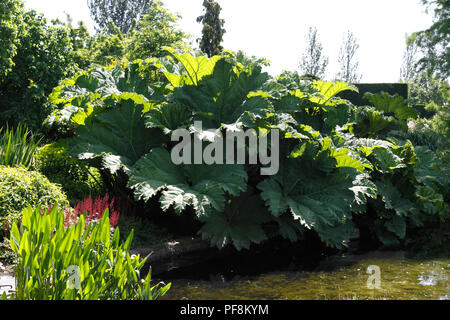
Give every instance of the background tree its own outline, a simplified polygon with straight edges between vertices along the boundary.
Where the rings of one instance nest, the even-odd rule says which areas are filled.
[[[417,74],[417,69],[418,53],[418,49],[417,44],[413,41],[407,41],[406,49],[405,50],[400,71],[400,81],[408,83],[412,83],[414,78]]]
[[[325,74],[326,68],[328,65],[328,57],[324,56],[322,52],[323,48],[318,36],[317,28],[310,26],[308,34],[306,38],[307,42],[307,46],[300,62],[300,69],[303,74],[308,74],[319,78],[323,78]]]
[[[202,34],[202,38],[197,40],[200,45],[200,49],[210,57],[219,54],[224,48],[220,45],[223,39],[223,36],[226,31],[223,27],[225,22],[223,19],[220,19],[220,13],[222,9],[218,3],[212,0],[204,0],[203,4],[204,8],[204,15],[198,17],[197,22],[203,24]]]
[[[126,57],[130,60],[138,59],[142,59],[150,57],[160,57],[165,55],[162,48],[168,46],[177,49],[188,49],[187,39],[190,37],[176,27],[176,23],[180,19],[180,15],[173,15],[168,9],[164,7],[162,1],[155,0],[149,12],[143,16],[136,28],[132,30],[129,36],[130,40],[127,49]]]
[[[17,0],[2,0],[0,3],[0,70],[0,83],[4,76],[6,76],[13,66],[13,59],[17,52],[17,43],[18,27],[20,24],[19,18],[20,19],[23,6],[21,2]]]
[[[423,71],[417,72],[409,83],[409,100],[411,104],[424,106],[425,110],[433,114],[431,118],[421,118],[414,122],[413,126],[415,131],[427,133],[432,137],[437,134],[440,138],[437,147],[440,151],[447,153],[447,157],[450,161],[450,87],[447,81],[443,81],[429,69]]]
[[[412,104],[417,105],[427,105],[433,103],[437,105],[441,105],[448,104],[448,94],[443,94],[449,87],[448,82],[442,81],[431,73],[430,71],[423,71],[415,74],[413,78],[408,82],[409,86],[409,99]]]
[[[127,39],[123,33],[117,28],[115,33],[105,35],[103,34],[96,34],[93,38],[90,48],[93,60],[93,64],[100,65],[106,65],[110,63],[114,60],[122,60],[126,54],[127,50]]]
[[[446,103],[445,93],[448,83],[440,78],[439,75],[434,72],[432,68],[421,69],[419,61],[423,61],[424,57],[413,36],[407,37],[406,46],[400,71],[400,81],[404,82],[409,84],[409,99],[412,104],[419,105],[426,105],[432,102],[438,105],[442,105]]]
[[[111,33],[98,33],[90,35],[84,23],[79,21],[77,28],[72,26],[72,20],[70,16],[67,17],[67,24],[61,23],[60,24],[69,28],[73,51],[73,58],[79,69],[85,70],[94,65],[103,65],[111,63],[111,61],[127,59],[131,61],[137,59],[145,59],[151,57],[161,57],[165,55],[163,48],[165,46],[171,47],[177,49],[186,50],[190,49],[188,42],[189,36],[178,29],[176,24],[180,17],[171,13],[168,9],[164,7],[162,2],[158,0],[153,0],[149,13],[143,15],[139,23],[131,30],[127,33],[123,33],[115,24],[110,21],[110,27]]]
[[[127,51],[128,39],[111,21],[111,30],[115,31],[110,34],[97,33],[91,36],[84,22],[80,21],[77,27],[72,26],[73,20],[68,14],[66,23],[56,20],[52,22],[57,26],[68,29],[70,41],[72,47],[71,58],[73,62],[77,67],[77,71],[86,70],[97,65],[105,65],[111,63],[112,60],[121,60],[124,58]]]
[[[359,82],[363,76],[359,72],[359,63],[356,59],[356,54],[359,48],[359,45],[356,37],[351,31],[347,31],[343,38],[343,43],[340,49],[338,60],[340,66],[340,70],[337,75],[337,78],[346,82],[350,83]]]
[[[414,33],[411,37],[409,41],[414,41],[424,54],[422,58],[418,62],[418,66],[420,70],[431,69],[433,73],[442,79],[448,81],[450,74],[450,1],[446,0],[422,0],[422,2],[427,8],[427,12],[433,9],[434,18],[434,22],[432,26],[425,30]]]
[[[409,98],[412,103],[425,105],[425,109],[434,113],[434,116],[430,119],[420,119],[415,123],[415,127],[424,132],[429,132],[437,134],[441,137],[439,147],[449,160],[450,144],[450,87],[449,83],[450,71],[450,2],[447,0],[422,0],[428,11],[432,10],[434,15],[434,21],[431,27],[425,30],[414,33],[408,38],[407,43],[408,47],[413,48],[417,46],[418,57],[413,69],[414,76],[409,80]]]
[[[75,27],[73,24],[73,20],[70,14],[66,14],[66,23],[59,20],[53,20],[54,25],[68,30],[73,52],[72,53],[72,57],[73,61],[76,65],[78,70],[85,70],[89,68],[94,60],[94,56],[92,50],[91,50],[94,39],[90,34],[87,27],[83,21],[79,21]]]
[[[114,33],[115,29],[111,27],[110,20],[114,23],[122,33],[126,33],[132,29],[133,25],[140,21],[141,17],[150,11],[153,1],[149,0],[87,0],[87,3],[90,10],[92,19],[97,23],[97,32],[108,33]]]
[[[11,58],[12,64],[8,73],[0,83],[0,127],[7,123],[12,126],[21,123],[34,131],[39,131],[43,121],[51,111],[51,105],[47,104],[47,97],[60,80],[73,75],[77,68],[73,58],[73,49],[69,30],[67,26],[62,26],[57,22],[50,23],[41,15],[32,10],[24,12],[19,5],[15,10],[17,33],[15,45],[17,53]]]

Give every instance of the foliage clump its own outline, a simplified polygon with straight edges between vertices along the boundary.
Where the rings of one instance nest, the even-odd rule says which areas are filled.
[[[57,206],[61,208],[66,208],[69,204],[66,196],[59,186],[50,182],[45,176],[38,172],[34,171],[28,171],[27,169],[20,167],[17,168],[0,165],[0,234],[6,237],[5,230],[10,230],[13,222],[20,219],[22,210],[29,206]]]
[[[53,183],[60,185],[67,196],[72,205],[81,200],[86,196],[90,194],[100,194],[105,189],[100,175],[97,169],[88,166],[87,164],[69,156],[67,146],[66,140],[62,139],[57,142],[45,145],[39,148],[35,156],[35,163],[34,168],[43,174]]]
[[[41,139],[37,139],[34,135],[20,124],[15,129],[5,128],[0,128],[0,164],[7,166],[22,166],[26,168],[29,168],[34,165],[35,157]]]
[[[83,214],[75,223],[66,225],[66,213],[54,206],[48,213],[42,211],[39,205],[35,210],[28,206],[22,213],[23,217],[21,224],[14,224],[11,230],[10,245],[17,257],[17,263],[15,267],[16,293],[10,298],[20,300],[153,300],[166,293],[170,285],[161,284],[152,285],[150,272],[144,277],[140,272],[147,258],[141,260],[139,255],[131,256],[129,251],[133,236],[132,230],[124,243],[120,243],[120,232],[117,227],[111,236],[111,231],[108,210],[103,215],[99,222],[86,225]],[[2,299],[6,299],[6,295],[2,295]]]

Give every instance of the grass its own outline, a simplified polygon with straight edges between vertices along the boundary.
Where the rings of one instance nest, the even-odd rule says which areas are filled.
[[[28,169],[33,164],[34,156],[38,148],[41,139],[37,139],[28,129],[19,124],[15,130],[7,127],[3,133],[4,128],[0,128],[0,164],[7,166],[12,166],[12,167],[20,165]]]

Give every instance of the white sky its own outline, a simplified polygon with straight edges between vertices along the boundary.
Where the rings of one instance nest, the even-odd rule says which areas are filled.
[[[226,32],[222,46],[230,50],[243,50],[248,54],[267,58],[273,62],[267,71],[274,75],[278,74],[283,70],[297,70],[301,56],[305,48],[305,37],[310,26],[317,26],[324,53],[330,58],[326,77],[332,79],[338,70],[338,55],[344,33],[348,30],[352,31],[359,40],[360,48],[357,55],[360,65],[360,71],[363,75],[362,82],[397,82],[399,78],[400,68],[405,46],[405,35],[428,28],[432,23],[432,16],[425,13],[425,9],[418,0],[275,0],[217,0],[222,8],[221,16],[225,21]],[[49,18],[65,18],[64,12],[68,12],[75,22],[82,19],[93,31],[93,24],[85,0],[24,0],[26,7],[35,9]],[[184,32],[192,34],[195,39],[201,36],[201,25],[196,22],[196,17],[202,14],[202,0],[163,0],[167,8],[174,13],[178,11],[182,16],[179,26]]]

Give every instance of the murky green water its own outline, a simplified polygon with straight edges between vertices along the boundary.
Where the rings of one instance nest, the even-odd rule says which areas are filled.
[[[430,260],[417,261],[404,258],[402,254],[381,252],[375,252],[357,257],[353,255],[327,258],[311,271],[296,270],[292,266],[287,270],[273,271],[252,276],[235,276],[228,279],[220,274],[210,274],[208,279],[189,280],[180,278],[172,280],[172,288],[163,299],[172,300],[187,299],[194,300],[263,299],[278,300],[313,300],[320,299],[343,300],[379,299],[412,300],[417,299],[450,300],[450,259]],[[368,266],[375,266],[379,267],[379,283],[376,279],[377,275],[368,273]]]

